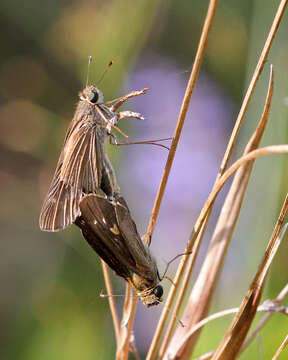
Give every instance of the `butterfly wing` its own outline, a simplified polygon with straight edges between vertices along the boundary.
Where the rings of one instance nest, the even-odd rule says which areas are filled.
[[[84,193],[97,192],[101,182],[101,176],[102,168],[101,155],[103,151],[102,129],[96,126],[92,112],[82,111],[80,116],[74,118],[68,130],[54,176],[42,208],[39,221],[41,230],[52,231],[63,229],[72,223],[80,213],[79,205]]]
[[[117,201],[112,202],[100,195],[94,194],[89,194],[83,198],[80,204],[81,218],[76,220],[75,224],[81,228],[83,235],[90,245],[107,264],[119,275],[127,279],[134,273],[139,275],[153,282],[157,273],[157,267],[150,255],[149,249],[145,247],[138,233],[135,223],[131,217],[130,212],[124,199],[120,195]]]
[[[90,245],[98,254],[116,273],[118,275],[127,279],[131,276],[132,273],[137,271],[137,264],[133,256],[133,252],[130,247],[126,245],[125,238],[120,231],[116,216],[115,207],[113,203],[100,195],[90,194],[83,198],[80,204],[81,214],[80,218],[76,219],[75,224],[81,228],[84,237]]]
[[[119,227],[121,233],[124,239],[124,242],[129,250],[130,248],[131,256],[136,260],[136,265],[135,272],[144,278],[153,282],[156,277],[157,279],[157,266],[155,260],[151,257],[149,249],[143,242],[140,237],[138,233],[136,225],[134,221],[131,216],[129,209],[123,197],[119,196],[115,205],[115,209],[117,220]]]

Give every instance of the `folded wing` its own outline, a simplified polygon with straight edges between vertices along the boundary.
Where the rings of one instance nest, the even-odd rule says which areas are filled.
[[[98,138],[98,130],[91,119],[88,117],[72,123],[68,131],[52,182],[41,211],[39,222],[41,230],[52,231],[57,231],[63,229],[74,222],[74,221],[80,214],[79,204],[84,194],[98,191],[101,180],[102,165],[99,158],[102,150],[101,144]]]
[[[152,270],[150,263],[151,259],[149,253],[146,249],[137,231],[136,225],[132,219],[129,211],[125,202],[121,203],[109,200],[101,195],[89,194],[83,198],[80,204],[81,216],[75,223],[81,228],[83,235],[90,245],[98,254],[118,275],[127,279],[134,273],[141,275]],[[119,223],[120,217],[122,223]]]

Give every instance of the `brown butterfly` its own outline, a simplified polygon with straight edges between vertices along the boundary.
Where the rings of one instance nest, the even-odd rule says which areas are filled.
[[[108,196],[113,196],[118,194],[120,190],[116,180],[115,172],[111,165],[105,150],[105,141],[109,135],[111,140],[111,129],[115,128],[122,133],[117,126],[118,121],[123,117],[144,119],[142,115],[138,113],[129,111],[116,112],[121,105],[130,98],[143,94],[148,90],[146,88],[140,91],[134,91],[120,98],[105,104],[103,94],[97,87],[91,85],[86,87],[79,95],[80,99],[73,119],[68,129],[65,139],[64,144],[50,188],[44,201],[40,216],[39,222],[41,230],[50,231],[57,231],[63,229],[73,223],[80,214],[79,204],[85,194],[94,193],[98,193],[100,189]],[[113,106],[106,106],[114,102]]]
[[[163,288],[159,284],[160,278],[156,263],[150,253],[149,249],[142,241],[140,237],[127,205],[123,197],[119,194],[114,198],[109,199],[99,194],[91,194],[84,196],[80,203],[81,216],[76,219],[75,224],[80,227],[83,235],[90,245],[98,254],[115,272],[118,275],[125,279],[135,290],[141,301],[147,306],[151,306],[156,305],[162,302]]]

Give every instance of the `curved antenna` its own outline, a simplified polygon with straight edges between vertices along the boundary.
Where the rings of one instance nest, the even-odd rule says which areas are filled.
[[[177,259],[178,258],[185,255],[189,255],[192,254],[192,251],[183,253],[177,255],[169,261],[166,265],[166,267],[164,273],[162,277],[159,277],[159,279],[160,281],[164,279],[165,278],[172,282],[173,285],[175,285],[171,279],[167,276],[166,275],[166,274],[171,263]]]
[[[105,69],[101,75],[99,79],[96,84],[97,84],[97,86],[100,84],[108,70],[113,64],[114,62],[112,59],[107,65]]]

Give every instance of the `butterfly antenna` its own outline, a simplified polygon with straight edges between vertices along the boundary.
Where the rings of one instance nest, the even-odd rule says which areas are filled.
[[[175,285],[172,280],[168,277],[167,278],[166,274],[171,263],[180,257],[186,255],[184,256],[189,255],[192,253],[191,251],[189,252],[182,253],[177,255],[169,261],[166,265],[166,266],[163,276],[160,278],[161,280],[165,278],[172,282],[173,285],[175,286]]]
[[[123,297],[126,295],[122,294],[107,294],[103,293],[102,289],[99,295],[100,298],[104,298],[115,297]]]
[[[166,275],[164,275],[161,280],[166,279],[171,282],[171,283],[175,288],[176,286],[176,285],[170,277]]]
[[[88,86],[89,76],[90,70],[90,66],[92,62],[92,56],[89,56],[88,59],[87,75],[86,83],[86,87]]]
[[[127,295],[123,294],[107,294],[103,293],[102,289],[99,295],[99,297],[105,299],[105,298],[116,297],[124,297]],[[129,294],[129,299],[130,297],[133,298],[138,297],[134,294],[130,295]]]
[[[112,59],[107,65],[105,69],[97,82],[97,86],[100,84],[108,70],[113,64],[114,62]]]

